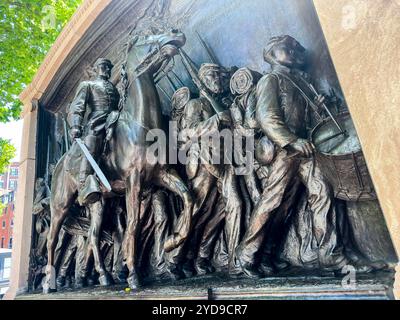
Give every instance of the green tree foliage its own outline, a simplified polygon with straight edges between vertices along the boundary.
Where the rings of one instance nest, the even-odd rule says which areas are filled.
[[[0,72],[0,122],[6,122],[19,117],[21,106],[18,96],[31,81],[46,54],[62,29],[71,17],[79,5],[81,4],[82,0],[0,0],[0,61],[1,65]]]
[[[10,141],[5,139],[0,138],[0,174],[4,173],[7,169],[8,166],[10,162],[15,156],[16,150],[14,146],[10,144]]]

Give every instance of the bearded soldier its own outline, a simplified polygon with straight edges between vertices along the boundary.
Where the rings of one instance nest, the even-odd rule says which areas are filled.
[[[198,141],[192,142],[188,153],[190,158],[186,166],[186,172],[189,179],[194,196],[196,200],[191,223],[193,227],[187,240],[167,255],[170,270],[175,276],[183,277],[179,265],[186,257],[189,261],[195,259],[195,269],[198,274],[205,274],[214,271],[211,261],[213,246],[218,237],[221,224],[227,211],[233,217],[241,217],[241,202],[233,175],[233,170],[226,170],[223,165],[217,165],[201,160],[197,162],[192,159],[202,157],[204,150],[201,150],[201,136],[217,133],[224,126],[230,126],[231,120],[227,107],[231,102],[227,89],[229,84],[230,71],[216,64],[206,63],[199,68],[198,76],[205,88],[200,88],[200,97],[189,101],[185,103],[184,110],[179,120],[179,125],[185,136],[194,138]],[[235,224],[237,218],[232,218],[226,228],[227,232],[228,244],[237,242],[239,234],[239,224]],[[218,206],[216,201],[221,202]]]
[[[98,160],[103,150],[106,133],[107,120],[112,111],[117,111],[120,97],[118,92],[114,85],[109,81],[113,65],[108,59],[101,58],[97,60],[94,66],[97,76],[95,80],[91,81],[85,81],[80,84],[75,97],[70,107],[68,115],[68,123],[70,127],[70,134],[73,139],[83,136],[85,145],[94,159]],[[79,175],[79,189],[78,200],[81,205],[92,203],[99,199],[101,193],[99,185],[93,174],[93,169],[86,157],[82,157]]]

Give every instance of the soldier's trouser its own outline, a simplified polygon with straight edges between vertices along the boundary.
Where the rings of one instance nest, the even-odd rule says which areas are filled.
[[[219,197],[217,205],[213,213],[212,217],[207,224],[202,237],[200,244],[198,257],[211,259],[215,245],[219,235],[219,230],[221,230],[221,223],[224,223],[224,230],[228,248],[229,260],[229,267],[230,271],[234,271],[237,267],[234,261],[234,252],[238,245],[240,240],[242,221],[242,202],[239,190],[238,182],[232,166],[226,165],[222,179],[222,192]]]
[[[194,258],[196,248],[189,248],[189,246],[198,246],[198,240],[201,236],[201,233],[204,228],[204,226],[211,214],[214,206],[217,193],[216,186],[216,178],[208,172],[206,168],[202,165],[200,165],[197,175],[192,181],[192,190],[195,201],[191,223],[193,227],[189,234],[189,237],[178,247],[167,254],[167,259],[169,262],[177,264],[181,262],[187,252],[190,251],[188,255],[190,259]]]
[[[264,241],[265,235],[265,227],[272,215],[280,205],[285,194],[290,187],[295,177],[298,176],[307,189],[308,195],[308,203],[313,215],[313,232],[319,247],[322,251],[331,249],[326,245],[329,241],[330,237],[337,237],[336,232],[330,222],[334,213],[332,202],[333,199],[331,189],[325,179],[317,162],[313,159],[303,159],[295,158],[285,159],[287,152],[283,149],[277,155],[272,165],[270,174],[267,185],[259,201],[252,214],[249,227],[244,237],[237,250],[237,256],[242,263],[248,263],[253,264],[257,263],[257,255]],[[335,263],[336,265],[343,264],[345,259],[341,252],[337,252],[336,257],[332,257],[332,261],[320,261],[326,265]],[[329,257],[329,254],[321,254],[322,257]]]
[[[101,154],[104,141],[104,133],[95,134],[95,131],[90,130],[84,139],[84,143],[86,146],[89,152],[97,163]],[[79,179],[81,183],[85,182],[87,176],[94,173],[93,169],[86,157],[83,154],[80,168],[80,172]]]
[[[152,195],[152,199],[151,208],[153,214],[154,228],[154,245],[153,250],[151,256],[151,264],[154,269],[155,274],[161,274],[165,271],[164,248],[163,246],[168,236],[170,224],[169,218],[166,211],[166,196],[162,191],[158,190]]]
[[[65,277],[70,268],[72,263],[75,256],[77,246],[77,242],[76,240],[77,236],[71,236],[71,238],[65,251],[61,264],[59,272],[59,276]]]

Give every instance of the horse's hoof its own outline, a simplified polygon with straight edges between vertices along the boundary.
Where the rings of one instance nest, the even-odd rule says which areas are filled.
[[[128,277],[127,280],[129,287],[131,290],[135,290],[139,288],[140,287],[140,283],[138,278],[137,275],[132,275]]]
[[[111,285],[111,281],[110,276],[106,273],[102,275],[101,275],[98,280],[100,285],[101,286],[109,286]]]

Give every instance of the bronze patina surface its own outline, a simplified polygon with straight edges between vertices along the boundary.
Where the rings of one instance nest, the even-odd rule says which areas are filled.
[[[175,18],[169,16],[168,1],[159,1],[159,6],[145,12],[143,19],[128,32],[123,33],[124,45],[114,47],[105,58],[97,58],[75,89],[75,96],[61,90],[47,101],[57,101],[68,96],[67,107],[55,115],[53,130],[46,139],[43,132],[44,120],[39,124],[41,146],[47,145],[47,158],[39,157],[38,178],[34,211],[36,222],[31,261],[30,290],[48,293],[62,290],[53,297],[65,298],[71,292],[84,299],[119,298],[183,297],[185,289],[193,299],[200,297],[209,286],[219,298],[288,298],[337,297],[341,295],[351,298],[390,298],[393,263],[397,260],[383,222],[377,218],[380,209],[351,118],[336,81],[320,81],[325,64],[318,61],[324,53],[311,51],[299,40],[280,31],[263,41],[263,48],[255,52],[258,64],[244,65],[238,54],[242,48],[233,34],[235,46],[227,44],[236,60],[219,59],[205,38],[205,32],[188,35],[184,30],[193,9],[179,12]],[[358,289],[343,289],[343,277],[357,275]],[[241,143],[230,148],[229,139],[220,137],[222,132],[229,133]],[[220,144],[207,144],[215,135]],[[130,296],[120,291],[126,287],[132,290]],[[159,133],[165,133],[164,147],[154,150],[164,142]],[[251,160],[247,164],[239,161],[246,156]],[[173,153],[187,155],[184,161]],[[115,8],[122,11],[124,0]]]

